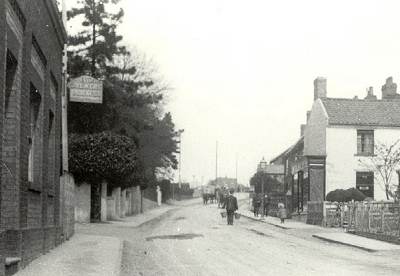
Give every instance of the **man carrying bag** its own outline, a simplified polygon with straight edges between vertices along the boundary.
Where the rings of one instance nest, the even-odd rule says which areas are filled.
[[[229,195],[225,200],[223,207],[224,208],[226,208],[227,214],[227,224],[229,225],[233,225],[233,219],[235,211],[238,210],[237,198],[233,196],[234,190],[235,189],[230,189],[229,194]]]

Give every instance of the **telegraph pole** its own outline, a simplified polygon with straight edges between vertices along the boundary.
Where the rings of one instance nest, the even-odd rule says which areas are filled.
[[[218,141],[216,141],[216,157],[215,172],[215,183],[217,187],[218,184]]]
[[[184,131],[185,130],[181,129],[179,131],[178,129],[179,141],[179,158],[178,175],[178,187],[181,188],[181,161],[182,151],[181,138],[182,134]]]
[[[236,156],[235,169],[235,180],[236,188],[238,188],[238,155],[236,152]]]

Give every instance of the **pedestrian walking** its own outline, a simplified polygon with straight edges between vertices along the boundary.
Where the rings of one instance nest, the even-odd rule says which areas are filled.
[[[285,219],[287,218],[287,211],[285,207],[284,203],[280,202],[279,204],[278,202],[278,216],[280,217],[281,221],[282,225],[283,224]]]
[[[226,208],[227,214],[227,224],[229,225],[233,225],[233,219],[235,211],[238,210],[237,198],[234,195],[233,197],[234,191],[234,189],[230,189],[229,192],[229,194],[225,199],[224,203],[223,208]]]

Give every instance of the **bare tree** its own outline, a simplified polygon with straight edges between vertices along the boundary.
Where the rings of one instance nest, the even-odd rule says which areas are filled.
[[[397,187],[391,184],[392,178],[399,168],[400,164],[400,139],[390,145],[378,142],[374,145],[374,155],[362,158],[358,160],[361,165],[367,169],[374,172],[374,176],[377,181],[383,185],[386,195],[387,200],[391,199],[398,200],[398,195],[395,191]]]
[[[126,83],[131,88],[136,88],[130,91],[138,94],[145,95],[153,103],[152,107],[160,119],[164,114],[164,107],[168,99],[168,92],[173,89],[169,83],[168,83],[160,72],[158,65],[150,58],[147,57],[144,53],[133,47],[128,51],[121,55],[116,56],[110,67],[115,68],[114,72],[117,72],[113,75],[116,77],[122,82]]]

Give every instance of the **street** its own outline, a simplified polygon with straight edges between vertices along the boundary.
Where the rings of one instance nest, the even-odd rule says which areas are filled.
[[[121,275],[400,275],[400,251],[384,251],[372,253],[340,245],[325,242],[311,237],[310,230],[283,229],[244,218],[235,221],[233,226],[226,225],[226,221],[221,218],[219,209],[213,204],[203,206],[198,199],[188,204],[171,208],[159,217],[138,225],[122,224],[95,224],[81,225],[77,228],[79,233],[113,236],[124,240],[121,270]]]

